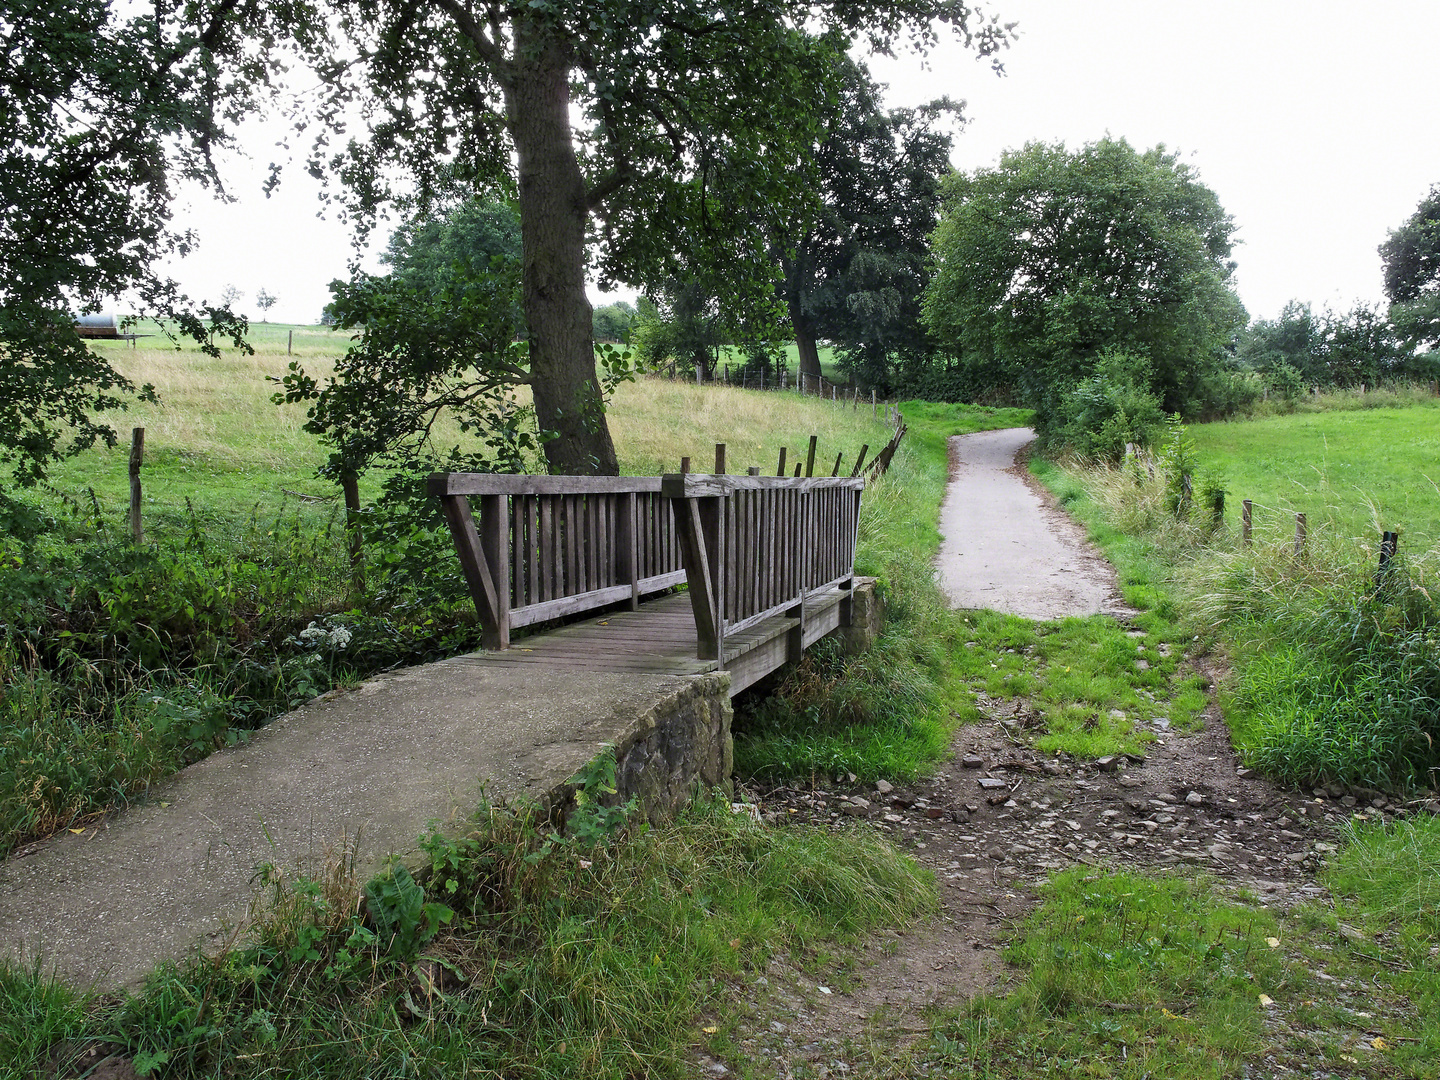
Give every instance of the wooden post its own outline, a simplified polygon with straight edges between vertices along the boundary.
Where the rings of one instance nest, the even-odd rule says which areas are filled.
[[[617,501],[618,518],[615,550],[618,582],[631,584],[631,596],[628,606],[631,611],[638,609],[640,597],[639,580],[639,565],[636,523],[638,508],[638,494],[632,491],[623,494]]]
[[[877,396],[875,388],[872,387],[872,421],[878,417],[878,411]]]
[[[498,643],[487,647],[502,649],[509,648],[510,614],[512,597],[508,499],[506,495],[481,495],[480,500],[480,519],[478,525],[478,539],[491,575],[494,594],[494,616],[497,626]]]
[[[695,370],[696,380],[697,386],[703,384],[703,367],[701,364],[697,364]],[[727,377],[728,375],[728,364],[727,366]]]
[[[715,464],[714,473],[717,475],[722,475],[726,473],[726,443],[717,443],[715,446]]]
[[[1377,588],[1384,584],[1389,575],[1392,563],[1397,553],[1398,545],[1398,532],[1390,531],[1383,531],[1379,554],[1379,563],[1375,581]]]
[[[756,466],[751,466],[747,468],[747,475],[752,476],[760,476],[760,467]]]
[[[832,470],[831,476],[836,478],[839,474],[839,469],[843,455],[843,451],[838,453]]]
[[[1307,532],[1306,517],[1305,513],[1295,513],[1296,524],[1294,544],[1294,553],[1297,558],[1303,557]]]
[[[818,434],[810,436],[806,459],[804,475],[811,478],[814,474],[814,463],[818,440]]]
[[[457,553],[473,598],[482,627],[485,647],[489,649],[508,648],[508,625],[504,634],[496,616],[497,591],[476,532],[467,497],[436,492],[432,486],[432,493],[439,494],[446,520],[456,545]]]
[[[786,467],[787,447],[780,447],[776,477],[784,477],[786,473]]]
[[[349,549],[352,577],[352,588],[358,593],[363,592],[364,586],[363,557],[363,538],[360,514],[360,503],[358,491],[358,476],[352,472],[345,472],[340,479],[345,507],[346,529],[349,535]]]
[[[1242,500],[1242,542],[1247,545],[1252,544],[1252,502],[1249,498]]]
[[[293,328],[288,332],[287,345],[287,355],[293,355]]]
[[[858,476],[863,465],[869,448],[868,443],[862,445],[862,446],[851,474],[852,478]]]
[[[794,467],[794,478],[799,478],[801,474],[802,467],[802,463],[797,461]]]
[[[687,474],[690,472],[691,462],[691,458],[687,456],[681,457],[680,470],[680,474]]]
[[[143,462],[145,428],[136,426],[132,431],[132,444],[129,459],[130,501],[130,529],[133,542],[137,544],[143,543],[143,526],[141,509],[142,493],[140,473]]]

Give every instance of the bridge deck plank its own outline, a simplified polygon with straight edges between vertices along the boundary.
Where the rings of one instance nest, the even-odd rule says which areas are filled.
[[[487,663],[508,666],[541,666],[556,670],[599,671],[675,675],[700,674],[717,668],[716,661],[696,659],[697,641],[691,600],[684,592],[642,602],[636,610],[621,610],[516,640],[510,649],[474,654]],[[782,614],[725,638],[725,667],[732,671],[732,695],[778,668],[788,657],[785,649],[774,644],[796,626],[796,620]],[[842,596],[838,589],[831,589],[806,599],[806,630],[831,629],[836,623],[834,612]],[[806,646],[814,639],[806,633]]]

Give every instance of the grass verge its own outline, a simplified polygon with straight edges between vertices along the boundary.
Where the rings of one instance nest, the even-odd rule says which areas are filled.
[[[1185,609],[1182,633],[1207,646],[1219,641],[1235,667],[1221,702],[1244,761],[1293,786],[1337,783],[1354,788],[1405,791],[1435,786],[1440,776],[1440,606],[1432,590],[1440,549],[1404,553],[1379,576],[1376,540],[1349,532],[1355,520],[1334,516],[1311,518],[1303,549],[1297,552],[1293,535],[1258,528],[1249,545],[1233,526],[1216,525],[1202,514],[1177,515],[1166,509],[1166,476],[1149,477],[1143,470],[1044,465],[1035,470],[1081,519],[1119,569],[1127,600],[1150,602],[1154,616]],[[1280,459],[1306,454],[1314,465],[1329,441],[1324,424],[1353,433],[1356,417],[1377,425],[1387,420],[1384,409],[1365,413],[1337,412],[1266,421],[1271,456]],[[1344,465],[1359,475],[1383,466],[1364,458],[1366,443],[1355,442]],[[1221,454],[1200,463],[1213,475],[1230,472],[1236,462]],[[1423,480],[1412,473],[1405,490],[1418,497]],[[1196,445],[1214,444],[1203,428]],[[1433,417],[1433,407],[1422,407],[1415,414]]]
[[[273,896],[256,943],[210,960],[160,968],[139,994],[119,1002],[76,996],[29,971],[0,968],[0,1044],[19,1074],[37,1070],[59,1044],[80,1050],[96,1041],[122,1046],[137,1068],[175,1076],[438,1076],[615,1077],[684,1075],[697,1045],[694,1025],[702,1009],[724,1016],[730,983],[780,952],[802,965],[825,959],[831,950],[874,926],[902,924],[935,904],[933,881],[867,829],[837,834],[806,828],[766,829],[722,800],[703,800],[673,826],[628,831],[588,846],[498,810],[485,813],[466,837],[428,837],[429,873],[422,886],[401,869],[366,886],[363,912],[354,903],[360,888],[340,859],[320,878],[287,878],[270,868]]]
[[[1219,898],[1210,881],[1120,872],[1101,875],[1083,867],[1061,873],[1042,890],[1040,906],[1021,925],[1005,957],[1021,974],[1005,995],[983,995],[935,1020],[930,1041],[918,1054],[931,1074],[971,1077],[1057,1076],[1202,1078],[1239,1075],[1241,1063],[1265,1046],[1265,1010],[1258,995],[1283,996],[1293,991],[1298,976],[1267,941],[1276,940],[1275,918],[1268,912]]]

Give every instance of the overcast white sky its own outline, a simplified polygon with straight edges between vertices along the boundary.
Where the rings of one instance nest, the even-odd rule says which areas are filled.
[[[889,104],[906,106],[946,94],[966,100],[969,123],[955,143],[954,164],[963,171],[994,164],[1002,151],[1034,140],[1063,141],[1072,148],[1110,133],[1142,149],[1163,142],[1192,164],[1238,224],[1237,288],[1252,317],[1272,317],[1291,298],[1341,308],[1382,299],[1378,244],[1413,211],[1432,183],[1440,182],[1440,93],[1434,49],[1440,40],[1440,4],[1432,0],[1373,0],[1365,5],[1327,0],[1214,0],[1206,4],[1158,0],[992,0],[988,9],[1017,24],[1020,38],[1004,56],[1007,75],[999,77],[958,47],[946,45],[923,68],[913,56],[871,61],[873,75],[890,85]],[[253,171],[231,170],[237,205],[217,206],[199,198],[182,220],[201,235],[201,250],[173,270],[195,298],[214,301],[228,282],[247,293],[238,307],[258,317],[252,298],[261,286],[279,297],[271,321],[314,322],[351,253],[345,229],[316,218],[315,188],[295,169],[270,201],[259,190],[274,151],[263,137],[252,142]]]

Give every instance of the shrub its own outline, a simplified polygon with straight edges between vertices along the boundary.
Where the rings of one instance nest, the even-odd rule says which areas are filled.
[[[1120,350],[1106,349],[1098,359],[1095,374],[1076,385],[1063,396],[1060,413],[1042,434],[1045,449],[1065,448],[1085,459],[1115,463],[1123,459],[1127,444],[1149,445],[1164,420],[1160,399],[1148,389],[1151,378],[1150,364],[1143,358]]]

